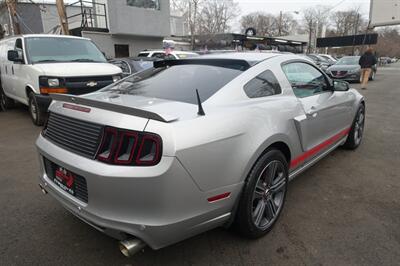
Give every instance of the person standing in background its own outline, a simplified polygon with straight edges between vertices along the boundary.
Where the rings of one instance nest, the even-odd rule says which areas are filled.
[[[372,68],[377,62],[376,58],[373,54],[373,49],[369,47],[365,52],[360,58],[359,60],[359,64],[361,67],[361,76],[360,74],[361,89],[367,89],[367,85],[371,74]]]

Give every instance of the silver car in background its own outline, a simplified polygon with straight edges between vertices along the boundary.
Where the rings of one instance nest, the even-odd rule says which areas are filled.
[[[339,79],[343,80],[348,81],[360,82],[361,76],[361,68],[359,64],[360,56],[345,56],[338,60],[338,62],[327,69],[326,72],[331,78],[335,79]],[[369,80],[374,80],[376,75],[377,69],[376,65],[373,65]]]
[[[119,240],[121,251],[128,257],[147,245],[154,249],[158,249],[219,226],[232,226],[243,235],[250,238],[261,237],[271,230],[282,211],[289,181],[340,145],[353,150],[358,147],[363,135],[365,105],[363,97],[344,81],[333,81],[317,67],[307,60],[294,55],[266,53],[228,53],[192,59],[158,61],[152,68],[128,77],[98,92],[79,97],[68,95],[54,95],[47,124],[37,141],[41,167],[40,186],[43,192],[51,194],[70,212],[95,228]]]

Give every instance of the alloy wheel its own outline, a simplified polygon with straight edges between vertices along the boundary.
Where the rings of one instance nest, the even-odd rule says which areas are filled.
[[[286,180],[284,166],[280,161],[275,160],[270,162],[261,172],[256,183],[253,195],[252,206],[252,210],[253,222],[256,227],[262,230],[264,230],[272,225],[280,212],[282,208],[286,191]]]
[[[365,118],[363,109],[360,109],[360,110],[357,117],[356,122],[355,120],[354,136],[355,143],[358,145],[361,141],[363,134],[364,128],[364,124]]]

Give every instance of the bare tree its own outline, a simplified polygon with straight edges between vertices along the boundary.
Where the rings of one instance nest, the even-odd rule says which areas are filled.
[[[253,12],[242,17],[240,23],[241,23],[241,27],[243,31],[249,27],[255,28],[257,32],[257,35],[264,36],[270,36],[287,35],[291,32],[297,29],[298,24],[291,14],[287,14],[283,13],[282,15],[276,16],[268,13],[262,12]]]
[[[194,49],[195,43],[195,36],[197,33],[198,18],[198,14],[199,6],[202,4],[203,0],[171,0],[170,5],[170,6],[172,10],[180,12],[184,18],[184,19],[189,27],[190,34],[191,38],[191,43],[192,49]]]
[[[271,36],[275,30],[273,27],[274,27],[275,21],[275,17],[271,14],[263,12],[255,12],[242,16],[240,22],[243,33],[249,27],[255,28],[257,35],[262,36]]]
[[[307,51],[309,53],[311,52],[313,47],[315,46],[317,37],[321,33],[323,28],[328,26],[329,19],[328,21],[330,11],[330,7],[324,6],[315,6],[317,7],[304,9],[303,12],[303,18],[305,26],[306,31],[309,35],[309,43]]]
[[[237,3],[232,0],[208,0],[203,2],[199,10],[199,14],[198,27],[200,34],[211,35],[218,33],[226,33],[230,28],[230,24],[233,19],[239,14],[239,8]]]
[[[367,22],[360,13],[360,7],[347,11],[338,11],[331,15],[331,19],[333,27],[333,31],[336,36],[344,36],[349,35],[356,34],[365,29]]]

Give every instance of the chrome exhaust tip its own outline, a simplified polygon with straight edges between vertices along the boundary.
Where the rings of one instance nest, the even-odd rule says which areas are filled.
[[[40,183],[39,186],[43,194],[46,195],[48,193],[45,189]]]
[[[127,239],[119,242],[119,248],[122,254],[127,257],[131,257],[132,256],[144,248],[146,245],[144,242],[139,239],[135,238],[131,238],[133,239]]]

